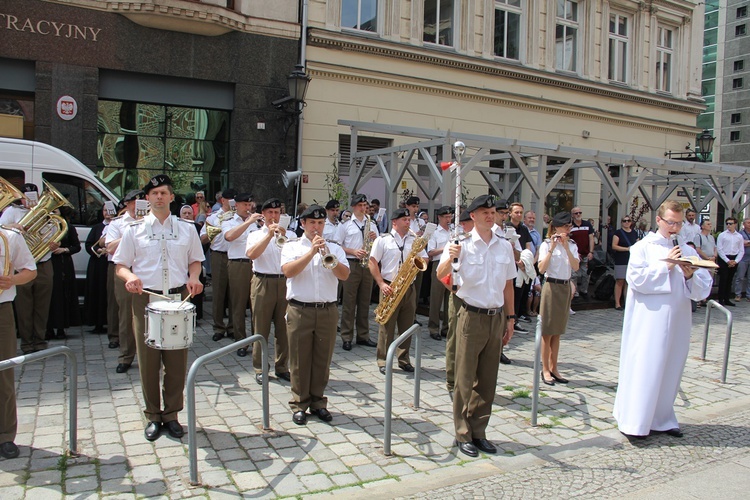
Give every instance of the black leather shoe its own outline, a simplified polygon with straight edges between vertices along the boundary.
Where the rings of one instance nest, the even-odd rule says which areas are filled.
[[[478,451],[474,444],[470,442],[458,442],[458,447],[461,452],[470,457],[478,457]]]
[[[369,339],[362,341],[357,339],[356,344],[358,345],[362,345],[368,347],[377,347],[377,343]]]
[[[509,365],[512,362],[505,354],[501,354],[500,363],[503,364]]]
[[[386,372],[386,368],[385,366],[381,366],[380,368],[379,366],[379,370],[381,374],[385,374]]]
[[[416,320],[415,320],[413,324],[420,326],[420,327],[423,326],[422,323]]]
[[[352,342],[350,341],[344,341],[343,344],[343,349],[347,351],[350,351],[352,348]]]
[[[442,341],[442,336],[438,333],[431,333],[429,337],[435,340]]]
[[[255,378],[258,385],[262,385],[263,383],[263,374],[261,373],[256,373],[256,374]]]
[[[237,351],[237,355],[240,357],[246,357],[247,355],[247,348],[239,348]]]
[[[736,304],[728,300],[724,302],[725,307],[726,306],[735,307],[736,305]]]
[[[527,323],[531,323],[531,318],[525,315],[520,315],[518,319]]]
[[[315,415],[323,421],[327,422],[331,422],[333,417],[332,416],[330,412],[325,408],[321,408],[319,409],[315,409],[311,410],[311,414]]]
[[[546,379],[543,372],[541,372],[541,379],[543,383],[547,385],[554,386],[555,384],[555,383],[554,379],[550,380]]]
[[[290,381],[291,380],[290,373],[288,372],[282,373],[276,372],[275,374],[277,378],[282,379],[286,381]]]
[[[682,431],[678,428],[676,428],[665,431],[665,434],[675,437],[680,438],[684,435]]]
[[[21,452],[15,443],[9,441],[4,443],[0,444],[0,455],[7,459],[17,458]]]
[[[116,373],[126,373],[129,369],[131,365],[130,364],[126,364],[120,363],[122,364],[118,364],[116,368]]]
[[[151,441],[155,441],[160,436],[161,430],[161,423],[157,422],[150,422],[145,429],[144,433],[147,440]]]
[[[414,367],[410,364],[405,364],[407,365],[399,365],[400,368],[404,371],[408,373],[411,373],[415,371]]]
[[[565,377],[558,376],[551,372],[552,378],[557,382],[562,384],[566,384],[570,381],[569,380],[564,378]]]
[[[168,431],[170,436],[177,439],[182,438],[184,434],[184,430],[181,424],[177,420],[173,420],[164,424]]]
[[[486,439],[483,438],[479,439],[473,439],[472,442],[475,447],[479,450],[485,453],[491,454],[495,454],[497,451],[496,447],[489,441]]]
[[[298,425],[305,425],[307,421],[307,417],[306,412],[302,411],[298,411],[293,414],[293,422]]]
[[[219,341],[223,339],[224,338],[224,334],[222,333],[218,333],[218,332],[213,334],[212,339],[214,341]]]
[[[108,346],[111,349],[115,349],[119,348],[120,345],[119,342],[110,342]]]

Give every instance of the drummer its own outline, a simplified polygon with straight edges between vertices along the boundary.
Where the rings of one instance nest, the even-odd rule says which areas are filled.
[[[160,350],[147,347],[144,336],[145,310],[149,301],[162,300],[143,291],[183,298],[201,293],[203,286],[199,280],[204,255],[198,235],[192,223],[170,215],[170,203],[174,201],[174,194],[170,177],[161,174],[152,178],[143,189],[151,207],[150,214],[126,227],[114,258],[117,276],[124,281],[126,290],[134,295],[132,307],[133,322],[142,390],[145,403],[145,415],[148,421],[144,436],[150,441],[156,440],[164,427],[173,438],[182,438],[184,431],[178,420],[178,413],[183,409],[188,349]],[[160,372],[164,365],[164,380],[163,384],[164,406],[162,411],[160,397]],[[166,255],[166,262],[161,258]]]

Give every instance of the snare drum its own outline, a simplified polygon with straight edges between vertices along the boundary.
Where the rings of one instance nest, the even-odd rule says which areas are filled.
[[[195,305],[189,302],[182,303],[175,301],[157,301],[148,304],[145,311],[145,339],[147,347],[164,350],[186,349],[192,345],[196,322]]]

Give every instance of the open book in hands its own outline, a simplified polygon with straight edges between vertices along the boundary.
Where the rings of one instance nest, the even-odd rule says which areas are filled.
[[[669,263],[678,264],[688,264],[692,267],[697,268],[714,269],[718,269],[719,266],[713,261],[700,259],[698,256],[688,256],[686,257],[682,257],[678,259],[671,259],[667,258],[662,260]]]

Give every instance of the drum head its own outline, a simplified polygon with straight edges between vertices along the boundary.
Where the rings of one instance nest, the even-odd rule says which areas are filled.
[[[147,310],[164,312],[168,313],[169,312],[185,311],[190,312],[195,310],[195,305],[188,301],[183,303],[175,301],[156,301],[147,305]]]

